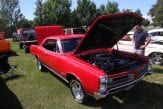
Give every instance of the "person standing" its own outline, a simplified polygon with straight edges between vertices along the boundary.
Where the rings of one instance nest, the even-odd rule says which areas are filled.
[[[136,25],[135,29],[137,30],[134,32],[133,44],[134,42],[134,49],[135,53],[142,55],[144,55],[145,51],[145,46],[146,48],[149,43],[150,43],[151,39],[151,38],[148,33],[144,30],[143,29],[141,26],[141,24],[137,24],[139,25]]]

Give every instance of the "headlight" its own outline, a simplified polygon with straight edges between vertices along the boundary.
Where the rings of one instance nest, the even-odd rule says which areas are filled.
[[[101,76],[100,79],[100,85],[99,92],[102,93],[106,92],[108,83],[108,77],[106,76]]]

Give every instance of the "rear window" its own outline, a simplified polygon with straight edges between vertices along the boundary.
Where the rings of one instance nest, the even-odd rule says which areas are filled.
[[[86,32],[86,30],[84,29],[74,29],[74,34],[85,34]]]

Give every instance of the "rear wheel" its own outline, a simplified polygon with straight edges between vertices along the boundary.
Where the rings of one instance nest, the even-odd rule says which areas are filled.
[[[159,64],[159,65],[163,64],[163,54],[161,53],[153,53],[151,57],[152,58],[152,62],[155,64]]]
[[[30,53],[29,47],[27,46],[24,47],[25,53]]]
[[[85,101],[87,94],[85,93],[81,84],[77,79],[72,79],[70,82],[70,86],[72,94],[76,102],[81,103],[83,103]]]
[[[19,43],[19,48],[22,49],[23,49],[23,44],[21,43]]]

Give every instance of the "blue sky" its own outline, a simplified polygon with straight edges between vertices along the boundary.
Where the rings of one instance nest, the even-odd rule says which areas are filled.
[[[139,8],[141,11],[143,15],[144,16],[146,17],[149,10],[154,3],[155,5],[157,0],[110,0],[110,1],[114,2],[113,1],[118,3],[119,4],[119,8],[120,10],[125,9],[132,9],[133,11]],[[36,0],[19,0],[21,9],[21,11],[26,18],[30,20],[32,20],[34,17],[34,13],[36,6],[35,4]],[[98,7],[102,4],[106,4],[108,0],[93,0],[97,7]],[[72,0],[72,5],[71,9],[74,9],[77,5],[77,0]]]

